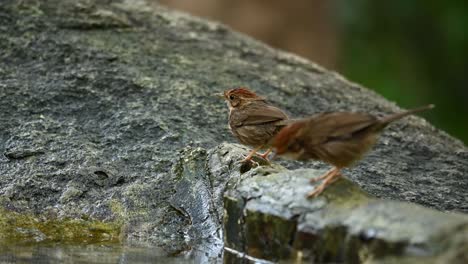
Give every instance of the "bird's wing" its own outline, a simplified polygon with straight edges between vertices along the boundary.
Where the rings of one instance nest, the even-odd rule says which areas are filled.
[[[302,120],[300,119],[284,119],[282,120],[276,121],[275,124],[277,126],[286,126],[293,123],[300,121]]]
[[[284,120],[288,118],[286,114],[278,108],[266,104],[260,107],[255,106],[253,107],[246,107],[245,112],[246,113],[241,120],[238,121],[236,125],[238,126],[249,125],[257,125],[275,122]],[[284,124],[277,124],[280,126],[284,126]]]
[[[345,140],[351,138],[354,134],[358,133],[375,124],[378,120],[372,115],[362,113],[342,112],[332,112],[330,113],[324,113],[313,116],[307,119],[307,128],[303,132],[305,137],[309,138],[309,142],[313,145],[320,144],[334,140]]]
[[[376,139],[374,131],[375,126],[379,124],[379,120],[372,115],[361,113],[338,112],[327,113],[316,115],[306,119],[307,124],[299,137],[307,150],[307,157],[312,157],[329,163],[339,167],[347,167],[357,160],[374,144]]]

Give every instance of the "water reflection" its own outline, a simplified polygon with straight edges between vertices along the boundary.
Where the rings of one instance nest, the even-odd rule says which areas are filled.
[[[131,247],[116,245],[88,245],[84,246],[70,245],[51,245],[47,246],[39,245],[34,245],[30,246],[0,246],[0,263],[91,263],[97,263],[101,264],[116,263],[196,263],[192,256],[184,256],[182,255],[174,257],[167,256],[167,253],[157,248]]]

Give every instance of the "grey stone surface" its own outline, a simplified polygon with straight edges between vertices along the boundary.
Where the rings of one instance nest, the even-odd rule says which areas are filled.
[[[227,110],[224,104],[210,94],[235,86],[245,85],[264,95],[295,118],[326,110],[357,110],[380,114],[398,111],[398,107],[372,92],[314,64],[290,54],[275,50],[215,23],[209,22],[140,1],[48,0],[3,0],[0,4],[0,198],[2,207],[12,211],[36,214],[46,217],[91,219],[107,222],[117,221],[123,224],[122,239],[128,242],[155,244],[174,254],[200,245],[209,257],[216,257],[221,247],[222,195],[229,179],[240,175],[235,164],[223,163],[211,157],[205,150],[217,151],[216,146],[224,141],[234,141],[227,128]],[[467,191],[468,151],[464,145],[417,117],[410,117],[389,127],[373,151],[355,168],[345,171],[346,175],[366,191],[378,197],[408,201],[441,210],[468,212]],[[322,163],[280,162],[290,169],[301,167],[324,168]]]
[[[378,263],[382,261],[392,263],[465,263],[468,259],[468,216],[460,213],[446,213],[408,203],[380,199],[370,196],[347,178],[342,178],[325,190],[323,194],[313,199],[307,199],[306,194],[313,189],[314,185],[309,184],[309,179],[319,176],[326,171],[311,169],[288,170],[283,167],[275,165],[253,168],[239,177],[232,177],[224,197],[224,205],[225,211],[223,223],[225,246],[239,252],[243,252],[252,257],[274,261],[286,261],[321,263]],[[227,144],[220,147],[220,151],[241,158],[243,153],[237,147]]]

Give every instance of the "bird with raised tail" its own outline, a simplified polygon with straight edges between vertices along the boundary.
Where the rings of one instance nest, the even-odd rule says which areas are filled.
[[[293,123],[285,127],[277,134],[273,140],[272,146],[276,155],[298,160],[321,160],[334,166],[334,168],[317,178],[311,179],[311,183],[322,180],[324,181],[307,195],[309,198],[318,196],[324,191],[326,187],[341,177],[341,169],[351,166],[363,157],[374,145],[383,129],[392,122],[400,119],[406,116],[433,108],[435,105],[429,105],[390,115],[381,118],[365,113],[341,112],[336,112],[320,113]]]

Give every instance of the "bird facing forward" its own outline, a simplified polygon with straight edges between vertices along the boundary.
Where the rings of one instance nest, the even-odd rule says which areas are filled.
[[[340,112],[321,113],[293,123],[287,126],[280,131],[273,140],[272,146],[275,150],[275,154],[298,160],[319,160],[330,164],[335,167],[318,178],[311,179],[311,183],[322,180],[324,180],[318,187],[308,194],[308,198],[318,196],[329,185],[341,177],[341,169],[352,165],[363,157],[365,153],[369,151],[376,142],[381,132],[387,125],[408,115],[433,108],[433,105],[428,105],[403,112],[390,115],[382,118],[378,118],[372,115],[364,113]]]
[[[243,144],[253,147],[253,149],[242,162],[250,161],[253,156],[258,151],[263,148],[269,148],[266,152],[260,155],[262,158],[266,159],[271,150],[270,146],[272,138],[287,124],[288,116],[280,109],[269,104],[264,97],[259,96],[254,92],[244,87],[230,89],[223,92],[222,97],[226,100],[229,111],[229,127],[233,135]]]

